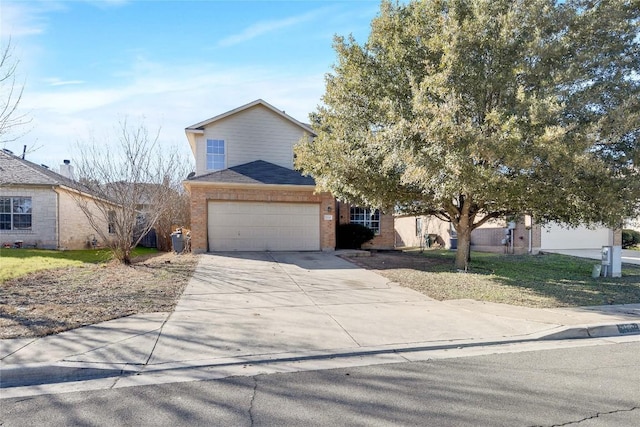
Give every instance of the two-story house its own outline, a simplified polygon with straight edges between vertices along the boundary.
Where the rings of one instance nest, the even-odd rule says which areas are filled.
[[[294,146],[302,139],[316,136],[311,128],[264,101],[260,99],[186,128],[185,132],[195,158],[196,168],[195,175],[187,179],[184,184],[191,196],[191,243],[193,252],[220,251],[295,251],[334,250],[336,243],[336,223],[360,222],[375,229],[377,235],[368,247],[393,248],[393,219],[391,215],[382,215],[377,211],[338,204],[330,193],[317,192],[314,179],[294,170]]]

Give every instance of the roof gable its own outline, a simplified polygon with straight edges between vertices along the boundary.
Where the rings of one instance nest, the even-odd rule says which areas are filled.
[[[282,167],[262,160],[258,160],[249,163],[191,178],[187,181],[244,184],[257,184],[290,185],[315,186],[315,182],[313,178],[307,176],[303,176],[300,172]]]
[[[204,130],[204,128],[216,122],[224,119],[228,117],[242,112],[258,105],[260,105],[268,109],[277,115],[285,119],[295,125],[301,128],[312,135],[316,135],[309,125],[300,122],[287,114],[261,99],[257,99],[257,100],[221,114],[188,127],[184,130],[188,133],[198,133]]]

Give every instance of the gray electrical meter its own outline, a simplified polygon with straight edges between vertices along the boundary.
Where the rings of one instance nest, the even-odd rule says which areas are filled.
[[[602,266],[610,266],[612,263],[612,256],[613,248],[610,246],[603,246],[601,251],[602,261]]]

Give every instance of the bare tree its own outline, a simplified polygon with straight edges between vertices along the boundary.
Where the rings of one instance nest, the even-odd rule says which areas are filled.
[[[158,220],[172,213],[177,195],[183,193],[181,182],[189,168],[189,164],[174,150],[164,150],[158,143],[159,131],[151,136],[144,124],[131,125],[125,120],[119,123],[116,138],[79,144],[79,157],[76,164],[78,179],[92,198],[76,197],[76,202],[86,216],[102,242],[112,250],[115,258],[125,264],[131,264],[131,252],[151,229],[158,224]]]
[[[24,86],[17,83],[16,78],[16,72],[19,61],[13,57],[13,50],[10,39],[6,46],[0,48],[0,144],[13,141],[21,135],[9,137],[10,133],[17,127],[25,124],[29,122],[28,118],[23,114],[18,114],[17,110],[23,94]]]
[[[175,190],[168,200],[168,209],[159,217],[155,227],[157,239],[157,246],[159,250],[166,251],[170,251],[172,247],[171,234],[175,227],[190,228],[190,198],[188,193],[183,188]]]

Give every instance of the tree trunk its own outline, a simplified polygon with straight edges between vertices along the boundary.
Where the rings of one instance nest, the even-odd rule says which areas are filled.
[[[467,218],[467,221],[461,220],[456,230],[458,239],[455,263],[455,268],[459,271],[467,271],[468,269],[470,258],[470,240],[472,228]]]
[[[131,265],[131,247],[127,248],[126,245],[121,245],[119,241],[113,246],[111,248],[114,258],[124,265]]]

